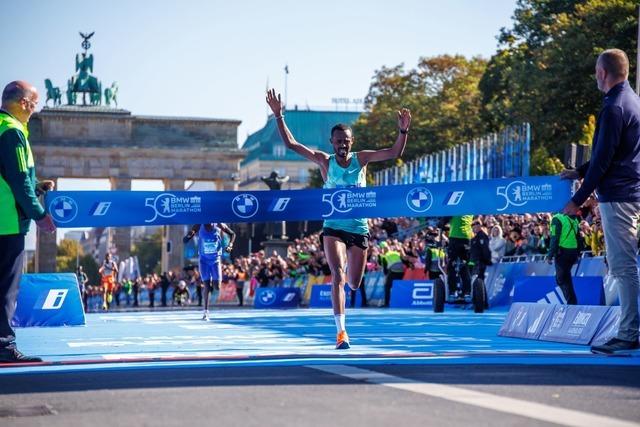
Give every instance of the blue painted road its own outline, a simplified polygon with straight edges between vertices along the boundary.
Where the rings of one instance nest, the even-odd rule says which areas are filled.
[[[418,310],[369,308],[348,310],[347,327],[353,348],[345,351],[334,350],[335,328],[331,311],[322,309],[268,310],[231,309],[213,310],[209,322],[201,321],[201,311],[125,312],[87,314],[87,325],[82,327],[26,328],[17,330],[19,348],[27,354],[40,355],[47,363],[41,365],[0,367],[0,374],[31,373],[63,371],[174,367],[179,366],[298,366],[318,364],[474,364],[518,364],[541,365],[578,364],[640,366],[640,351],[624,357],[607,357],[590,354],[588,347],[583,346],[498,337],[497,333],[505,318],[506,310],[491,310],[481,314],[452,308],[441,314]]]

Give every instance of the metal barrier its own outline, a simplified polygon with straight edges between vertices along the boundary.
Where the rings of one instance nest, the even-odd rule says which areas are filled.
[[[527,122],[518,126],[508,127],[502,131],[435,153],[430,154],[406,163],[401,166],[394,167],[377,172],[374,176],[375,184],[382,185],[447,182],[523,176],[528,176],[530,167],[530,126]]]

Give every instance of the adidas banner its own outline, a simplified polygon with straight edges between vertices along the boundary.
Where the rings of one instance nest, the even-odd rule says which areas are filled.
[[[562,181],[556,176],[505,179],[353,188],[234,192],[226,191],[194,192],[182,191],[151,192],[129,191],[58,191],[47,193],[45,205],[58,227],[95,227],[185,224],[213,222],[260,222],[271,221],[340,219],[406,216],[411,217],[431,217],[470,214],[504,214],[559,211],[570,198],[570,181]]]

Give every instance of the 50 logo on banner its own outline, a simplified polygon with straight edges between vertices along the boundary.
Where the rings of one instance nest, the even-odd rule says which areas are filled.
[[[522,207],[529,201],[548,201],[553,199],[553,185],[549,184],[527,184],[522,181],[514,181],[505,186],[501,186],[497,187],[496,192],[497,196],[502,196],[505,200],[505,204],[502,208],[498,208],[497,211],[503,211],[510,206]]]
[[[355,192],[347,189],[341,189],[331,193],[326,193],[322,195],[322,201],[329,204],[331,209],[329,213],[321,215],[324,218],[331,217],[335,212],[344,213],[350,212],[354,208],[375,208],[377,205],[376,197],[377,195],[376,191]]]
[[[158,217],[167,218],[171,218],[180,213],[198,213],[202,212],[202,201],[200,196],[179,196],[169,193],[163,193],[153,198],[145,198],[145,206],[153,209],[153,217],[144,221],[147,223],[153,223]]]

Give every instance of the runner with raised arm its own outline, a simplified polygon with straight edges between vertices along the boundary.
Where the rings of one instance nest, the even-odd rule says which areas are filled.
[[[378,150],[351,151],[354,140],[351,128],[343,124],[338,124],[332,127],[330,141],[335,154],[329,154],[319,150],[313,150],[295,140],[285,123],[281,96],[272,89],[267,92],[266,101],[274,114],[280,135],[286,147],[318,165],[324,180],[324,188],[366,187],[366,166],[370,163],[400,158],[406,145],[411,119],[410,111],[404,108],[396,114],[399,131],[398,137],[392,147]],[[332,303],[337,332],[336,349],[348,349],[350,345],[345,326],[345,299],[344,284],[348,283],[351,289],[355,290],[360,286],[364,271],[368,246],[369,232],[366,218],[340,220],[325,220],[323,228],[323,244],[325,255],[332,275]]]

